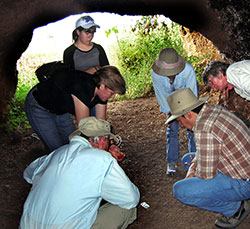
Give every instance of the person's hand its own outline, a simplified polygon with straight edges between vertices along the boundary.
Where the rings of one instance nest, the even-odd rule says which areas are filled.
[[[119,162],[123,160],[125,156],[125,154],[120,151],[119,147],[118,147],[115,145],[111,145],[109,148],[109,153],[111,153],[114,158]]]
[[[193,162],[193,164],[192,162],[189,168],[185,178],[188,178],[195,177],[195,173],[197,165],[197,162]]]
[[[97,65],[99,66],[94,66],[84,70],[84,72],[86,72],[90,74],[94,74],[95,72],[101,68],[101,66]]]
[[[189,155],[189,156],[191,160],[190,164],[189,162],[185,162],[185,165],[191,166],[193,158],[194,158],[193,155]]]

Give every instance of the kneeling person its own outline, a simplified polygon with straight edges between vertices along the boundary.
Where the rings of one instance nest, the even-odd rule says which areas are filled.
[[[216,228],[235,228],[245,219],[250,212],[250,156],[249,152],[250,146],[250,132],[247,126],[236,116],[218,105],[203,105],[209,97],[197,99],[189,88],[183,88],[171,94],[167,99],[172,115],[167,121],[168,123],[176,119],[180,125],[193,131],[196,144],[196,153],[187,173],[186,178],[175,183],[173,189],[175,197],[182,203],[222,214],[223,216],[215,221]]]
[[[136,207],[139,201],[140,196],[138,188],[131,182],[117,162],[116,158],[120,158],[124,156],[114,145],[110,149],[110,142],[118,142],[117,138],[111,131],[111,125],[106,121],[93,117],[89,117],[80,120],[77,130],[70,135],[70,143],[59,148],[48,155],[39,158],[31,163],[24,171],[24,177],[27,182],[32,184],[32,188],[28,196],[24,205],[23,213],[20,224],[20,228],[54,229],[65,228],[83,228],[87,229],[108,228],[125,228],[136,219]],[[100,207],[102,199],[108,202]]]

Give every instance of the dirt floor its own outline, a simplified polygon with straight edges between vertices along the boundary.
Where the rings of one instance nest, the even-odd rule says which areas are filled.
[[[139,188],[141,195],[140,203],[145,202],[151,206],[148,209],[138,206],[138,219],[128,228],[133,229],[213,229],[215,220],[219,215],[211,212],[188,206],[182,204],[175,199],[172,192],[172,187],[175,182],[185,177],[185,172],[179,161],[177,174],[170,177],[166,175],[166,138],[165,115],[160,112],[157,100],[153,97],[133,100],[109,103],[108,112],[108,119],[114,126],[117,133],[123,138],[122,150],[126,155],[125,159],[121,164],[127,174],[130,178]],[[0,179],[1,183],[0,192],[0,229],[13,229],[17,228],[22,211],[23,204],[31,186],[25,182],[22,176],[23,171],[28,164],[38,157],[44,154],[44,150],[40,141],[32,136],[32,130],[24,133],[15,132],[7,135],[2,132],[0,136],[0,150],[1,154],[0,167]],[[179,135],[180,151],[179,149],[180,157],[187,152],[187,137],[186,130],[181,129]],[[238,228],[241,229],[250,229],[250,215]],[[207,95],[208,91],[203,89],[202,94]],[[217,96],[212,103],[218,102]],[[245,106],[249,107],[248,102]]]

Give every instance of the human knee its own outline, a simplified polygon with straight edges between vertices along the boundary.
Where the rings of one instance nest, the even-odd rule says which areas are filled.
[[[173,185],[173,194],[176,198],[178,200],[183,203],[185,203],[185,200],[187,200],[187,189],[184,187],[187,185],[183,184],[182,180],[177,182]]]
[[[136,220],[137,216],[137,209],[135,208],[129,209],[125,209],[118,206],[107,203],[108,204],[103,205],[99,210],[97,218],[95,222],[92,227],[92,229],[114,229],[119,228],[123,229],[127,228],[129,224],[133,223]]]

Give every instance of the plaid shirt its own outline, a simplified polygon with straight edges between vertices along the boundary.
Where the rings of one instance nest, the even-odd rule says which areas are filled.
[[[217,175],[218,171],[234,179],[246,179],[250,178],[250,132],[246,125],[238,118],[233,114],[218,105],[210,106],[205,105],[200,112],[198,116],[193,130],[195,135],[196,148],[197,148],[195,160],[197,161],[196,176],[205,179],[209,179],[213,178]]]

